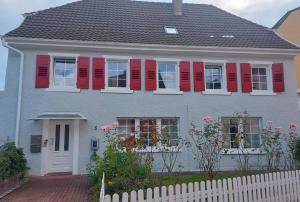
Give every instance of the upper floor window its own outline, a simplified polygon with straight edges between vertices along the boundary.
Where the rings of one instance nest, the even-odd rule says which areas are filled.
[[[76,87],[76,59],[69,59],[55,58],[54,60],[54,64],[53,85],[56,87]]]
[[[206,90],[220,90],[224,89],[224,78],[223,65],[219,64],[206,64],[205,67],[205,82]]]
[[[108,63],[108,87],[111,88],[127,88],[128,86],[128,61],[126,60],[110,60],[106,63]]]
[[[271,90],[271,79],[270,68],[266,65],[253,65],[252,70],[252,82],[253,90],[256,91],[264,91]]]
[[[261,133],[261,126],[260,128],[261,119],[259,118],[253,117],[245,118],[245,120],[243,120],[243,125],[241,125],[240,120],[234,117],[228,117],[224,118],[224,117],[221,119],[223,127],[222,137],[223,135],[224,147],[227,149],[251,148],[260,148],[261,144],[262,144]],[[244,137],[243,138],[239,135],[242,131],[240,130],[243,130]]]
[[[177,67],[177,63],[158,63],[158,85],[159,89],[168,89],[177,90],[179,85],[178,84],[178,76]]]

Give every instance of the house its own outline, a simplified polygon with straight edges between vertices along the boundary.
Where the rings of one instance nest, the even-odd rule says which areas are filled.
[[[294,9],[287,12],[273,27],[274,30],[282,37],[291,43],[296,44],[294,45],[300,46],[300,7]],[[297,89],[299,100],[299,107],[300,105],[300,54],[296,56],[295,57],[294,62],[296,67],[296,71]]]
[[[267,121],[272,120],[275,125],[288,126],[289,121],[299,121],[296,81],[294,71],[293,57],[300,52],[296,46],[284,40],[271,30],[231,14],[211,5],[201,4],[183,4],[181,0],[175,0],[171,3],[166,3],[120,0],[83,0],[62,6],[26,14],[23,22],[19,27],[4,35],[1,42],[9,49],[5,91],[0,94],[0,118],[1,140],[8,136],[24,149],[28,159],[31,174],[40,175],[56,172],[71,172],[76,175],[86,173],[86,166],[94,149],[100,154],[105,150],[105,138],[99,126],[119,120],[121,132],[126,135],[135,131],[137,126],[141,124],[145,126],[140,135],[144,135],[148,148],[152,146],[148,131],[151,125],[159,126],[164,125],[174,129],[172,136],[175,142],[180,137],[188,137],[191,121],[200,122],[202,116],[209,115],[215,118],[219,117],[229,130],[223,133],[225,146],[232,153],[223,155],[218,170],[231,170],[237,168],[235,153],[238,149],[235,136],[237,125],[232,117],[234,112],[249,111],[249,147],[253,155],[257,155],[257,149],[262,141],[261,132]],[[191,171],[198,169],[189,149],[183,148],[180,153],[178,161],[183,166],[182,170]],[[161,171],[164,165],[158,159],[154,166],[154,171]]]

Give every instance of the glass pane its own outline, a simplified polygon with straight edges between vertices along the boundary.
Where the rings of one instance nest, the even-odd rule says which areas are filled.
[[[117,79],[115,78],[111,78],[113,79],[109,78],[108,82],[108,86],[111,87],[118,87]]]
[[[259,74],[262,75],[266,75],[266,68],[259,68]]]
[[[159,68],[159,72],[166,72],[167,70],[167,68],[165,64],[160,64],[158,66]]]
[[[127,77],[127,66],[128,66],[127,62],[123,62],[111,61],[109,62],[108,63],[108,87],[122,87],[122,88],[127,86],[127,81],[126,83]]]
[[[60,145],[60,125],[56,125],[55,136],[55,151],[59,151]]]
[[[260,138],[259,134],[252,134],[252,148],[259,148],[260,146]]]
[[[65,130],[64,145],[64,151],[68,151],[69,149],[69,125],[65,125]]]
[[[224,133],[222,137],[223,137],[223,141],[224,143],[223,147],[226,148],[230,148],[231,146],[230,135],[226,133]]]

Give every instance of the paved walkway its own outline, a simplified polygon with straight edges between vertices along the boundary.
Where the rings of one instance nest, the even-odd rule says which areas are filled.
[[[14,191],[2,199],[1,198],[0,202],[84,202],[89,201],[88,190],[88,178],[84,176],[79,176],[64,175],[60,176],[55,176],[35,177],[31,177],[27,183],[20,188]]]

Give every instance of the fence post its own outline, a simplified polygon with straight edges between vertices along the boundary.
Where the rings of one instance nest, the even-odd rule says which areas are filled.
[[[256,182],[255,175],[251,175],[251,179],[252,189],[253,199],[252,197],[253,201],[257,201],[257,191]]]
[[[106,195],[104,198],[104,202],[111,202],[111,196],[110,195]]]
[[[127,192],[124,192],[122,195],[122,202],[129,202],[128,199],[129,201],[129,196]]]
[[[260,174],[260,178],[261,188],[261,195],[262,201],[266,201],[266,186],[267,186],[265,182],[265,179],[263,174]]]
[[[222,185],[222,181],[219,179],[217,182],[218,186],[217,184],[218,188],[218,200],[219,202],[223,202],[224,200],[224,193]]]
[[[153,189],[149,188],[147,190],[146,197],[146,201],[148,202],[152,202],[153,201],[152,190]]]
[[[289,175],[287,171],[285,171],[285,178],[286,192],[286,197],[287,201],[290,201],[290,183],[289,185],[290,182]]]
[[[137,202],[137,192],[135,191],[131,191],[130,196],[130,202]]]
[[[161,195],[162,201],[167,201],[167,190],[166,186],[163,186],[161,189]]]
[[[253,201],[252,189],[251,176],[247,176],[247,185],[248,191],[247,189],[248,195],[248,199],[249,201]]]
[[[296,170],[296,186],[297,188],[295,189],[299,190],[300,188],[300,177],[299,173],[300,171],[298,170]],[[295,192],[297,193],[297,200],[299,200],[300,202],[300,192],[299,191]]]
[[[217,201],[218,193],[216,180],[212,180],[212,191],[213,201]]]
[[[188,201],[193,201],[194,199],[194,194],[193,183],[189,183],[188,186]]]
[[[240,177],[237,177],[237,181],[238,193],[239,197],[238,201],[243,201],[243,189],[242,182]]]
[[[185,202],[187,201],[187,185],[184,183],[183,182],[181,189],[182,187],[182,201]]]
[[[155,187],[154,190],[154,201],[156,201],[154,202],[159,201],[160,197],[160,189],[157,187]]]
[[[174,201],[174,189],[173,185],[170,185],[168,188],[168,197],[170,202],[173,201]]]
[[[238,190],[237,179],[235,178],[232,179],[233,183],[233,193],[234,201],[238,201],[238,192],[239,188]]]
[[[224,198],[224,202],[228,202],[228,193],[229,193],[227,184],[227,180],[225,179],[224,178],[222,182],[223,186],[223,190]]]
[[[262,196],[261,198],[262,193],[261,195],[262,189],[261,191],[262,187],[261,181],[260,177],[261,176],[257,174],[255,177],[256,177],[256,181],[257,195],[257,199],[258,201],[262,201]]]
[[[144,191],[142,190],[138,190],[138,202],[144,202]]]
[[[209,179],[207,182],[206,180],[206,184],[207,196],[207,200],[208,202],[212,202],[212,193],[211,182]]]
[[[199,184],[199,182],[195,182],[194,185],[195,200],[197,202],[199,202],[200,198],[199,187],[200,189]]]
[[[181,186],[178,184],[175,185],[176,196],[176,200],[177,202],[181,202],[182,200],[181,190]]]
[[[233,192],[232,183],[232,179],[228,178],[227,180],[228,184],[229,200],[229,202],[233,202],[234,201],[233,198]]]
[[[112,201],[115,202],[119,202],[119,195],[117,194],[113,194],[113,196]]]

